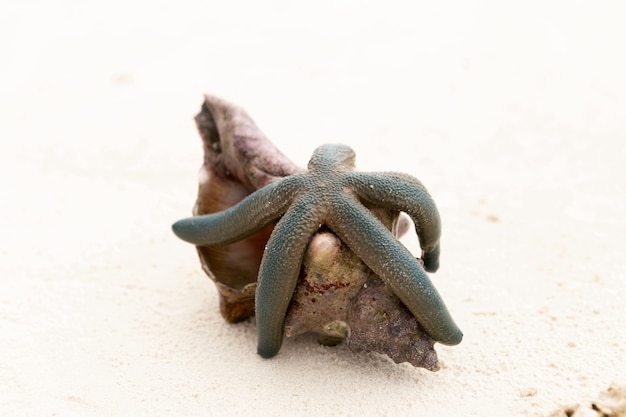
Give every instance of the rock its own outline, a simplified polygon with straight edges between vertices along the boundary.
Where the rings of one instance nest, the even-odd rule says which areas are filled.
[[[551,414],[550,417],[626,417],[626,385],[622,386],[613,384],[608,390],[601,392],[596,400],[592,401],[587,401],[577,405],[562,407]]]

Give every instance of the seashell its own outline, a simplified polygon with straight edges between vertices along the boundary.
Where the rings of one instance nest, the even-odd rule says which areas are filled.
[[[335,345],[344,341],[354,352],[371,351],[385,354],[398,363],[405,362],[434,371],[439,368],[434,342],[424,331],[410,312],[384,283],[331,231],[323,227],[312,238],[305,255],[296,289],[286,316],[285,337],[293,337],[310,332],[316,333],[321,344]],[[198,195],[193,211],[194,216],[222,211],[237,204],[248,195],[278,179],[301,171],[267,139],[244,110],[216,97],[207,95],[200,112],[195,119],[203,144],[204,158],[199,175]],[[219,293],[221,314],[228,323],[242,321],[254,315],[254,297],[258,272],[265,245],[274,227],[269,226],[259,232],[236,243],[219,246],[196,246],[202,269],[215,283]],[[380,209],[371,209],[381,222],[398,237],[409,229],[409,219],[397,212]]]

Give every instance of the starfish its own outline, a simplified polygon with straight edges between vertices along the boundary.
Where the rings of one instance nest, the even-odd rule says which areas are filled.
[[[307,171],[295,173],[277,180],[251,194],[236,205],[223,211],[179,220],[171,227],[178,237],[197,246],[226,245],[248,237],[279,219],[266,245],[259,270],[255,302],[258,338],[257,352],[261,357],[270,358],[279,352],[283,340],[285,316],[295,290],[304,254],[311,237],[324,225],[332,231],[375,273],[382,279],[408,308],[432,339],[443,344],[454,345],[460,343],[463,335],[452,318],[444,302],[425,272],[435,272],[439,266],[441,223],[435,203],[421,182],[407,174],[392,172],[372,173],[355,171],[355,153],[351,147],[339,144],[327,144],[316,148],[309,162]],[[421,261],[415,258],[370,211],[367,207],[379,207],[407,213],[413,220],[422,252]]]

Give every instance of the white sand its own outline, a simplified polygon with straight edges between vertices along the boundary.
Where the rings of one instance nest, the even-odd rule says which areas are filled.
[[[0,416],[402,416],[406,415],[543,416],[560,406],[594,396],[614,383],[626,384],[626,270],[624,259],[626,236],[626,7],[623,2],[532,1],[519,3],[492,1],[473,8],[462,2],[376,2],[318,1],[304,7],[285,1],[183,2],[16,2],[0,7],[0,174],[2,238],[0,245]],[[217,292],[200,269],[193,247],[175,239],[169,228],[172,222],[191,213],[202,149],[192,120],[206,91],[243,105],[280,149],[302,166],[315,146],[327,142],[344,142],[356,148],[360,170],[404,170],[422,179],[438,202],[444,223],[442,268],[432,277],[466,336],[461,346],[437,348],[444,368],[436,373],[395,364],[383,357],[318,346],[311,337],[287,340],[277,358],[262,361],[255,353],[255,323],[228,325],[218,315]]]

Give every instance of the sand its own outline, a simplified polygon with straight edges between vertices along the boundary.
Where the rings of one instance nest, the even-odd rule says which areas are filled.
[[[108,1],[99,3],[68,1],[10,3],[0,12],[0,174],[2,238],[0,244],[0,416],[402,416],[406,415],[545,416],[565,405],[590,400],[613,384],[626,385],[626,269],[623,259],[626,236],[626,64],[623,2],[483,2],[479,7],[460,2],[314,2],[305,6],[286,1],[182,2]],[[192,212],[202,151],[193,121],[206,91],[243,105],[273,142],[299,165],[305,165],[312,150],[321,143],[342,142],[355,148],[359,170],[400,170],[419,177],[437,201],[444,224],[441,268],[432,278],[466,337],[459,347],[436,346],[443,368],[435,373],[392,362],[376,354],[353,354],[345,347],[321,347],[310,336],[287,340],[277,358],[264,360],[255,355],[256,337],[254,321],[231,326],[219,318],[217,291],[201,270],[193,247],[174,238],[169,224]],[[417,253],[417,241],[408,238],[404,243]]]

